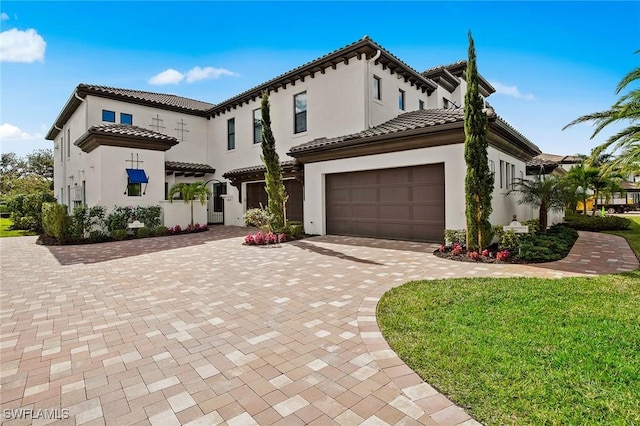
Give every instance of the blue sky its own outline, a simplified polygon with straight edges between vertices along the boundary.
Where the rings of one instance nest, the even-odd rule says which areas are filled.
[[[640,18],[640,2],[313,2],[180,2],[120,1],[49,2],[3,1],[0,5],[0,58],[1,76],[0,127],[1,151],[22,154],[53,145],[43,137],[79,82],[174,94],[216,103],[367,35],[418,71],[467,58],[467,30],[473,31],[480,73],[499,90],[488,99],[498,113],[545,152],[560,154],[586,153],[617,129],[613,128],[591,141],[591,127],[585,123],[562,132],[562,127],[580,115],[609,108],[618,99],[613,90],[622,76],[640,64]]]

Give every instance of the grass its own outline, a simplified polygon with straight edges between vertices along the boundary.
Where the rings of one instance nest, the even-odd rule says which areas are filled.
[[[14,224],[9,218],[0,218],[0,238],[3,237],[29,236],[37,235],[37,233],[31,231],[19,230],[12,230],[8,229]]]
[[[488,425],[518,424],[640,424],[640,270],[629,273],[586,278],[552,279],[454,279],[412,282],[391,290],[381,300],[378,309],[378,322],[385,337],[401,358],[424,379],[467,410],[476,419]],[[636,253],[640,255],[640,217],[635,217],[632,230],[612,233],[626,237]]]

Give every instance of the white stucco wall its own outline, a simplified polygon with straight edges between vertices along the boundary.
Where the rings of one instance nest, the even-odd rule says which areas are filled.
[[[152,130],[171,136],[177,137],[180,143],[172,147],[166,154],[166,161],[178,161],[207,163],[211,160],[208,155],[209,146],[208,139],[208,120],[204,117],[197,116],[181,112],[170,111],[157,108],[129,103],[117,100],[106,99],[91,95],[86,97],[88,105],[87,120],[88,127],[95,125],[108,123],[102,121],[102,110],[114,111],[116,115],[116,123],[120,123],[120,114],[124,113],[133,115],[133,125]],[[162,121],[163,129],[152,128],[152,119],[159,117]],[[184,133],[184,139],[182,139],[183,134],[175,130],[180,127],[177,123],[182,121],[186,124],[185,129],[189,131]]]
[[[190,203],[186,203],[182,200],[174,200],[173,203],[163,200],[158,203],[162,208],[163,212],[163,225],[167,227],[172,227],[179,225],[184,230],[190,223],[191,208]],[[197,199],[193,204],[193,208],[194,224],[207,225],[207,211],[206,202],[203,206]]]
[[[506,182],[506,171],[503,177],[503,184],[501,189],[500,184],[500,160],[511,165],[515,165],[515,178],[526,177],[525,162],[495,148],[491,145],[488,150],[488,159],[493,161],[495,171],[494,190],[492,200],[492,205],[493,211],[490,217],[490,221],[493,225],[500,224],[506,225],[510,223],[514,214],[517,215],[518,221],[526,221],[538,215],[533,216],[531,206],[518,204],[520,197],[518,193],[508,193],[512,187],[510,182]]]
[[[100,146],[90,153],[91,160],[88,164],[88,169],[96,169],[95,175],[97,179],[88,179],[94,176],[93,172],[89,172],[87,183],[88,205],[103,205],[110,209],[114,206],[148,206],[157,205],[164,197],[164,152],[107,146]],[[144,195],[138,196],[128,196],[126,192],[128,179],[126,169],[131,167],[129,161],[133,152],[134,158],[138,153],[139,158],[144,161],[139,168],[144,169],[149,181]],[[142,190],[146,189],[143,183]]]

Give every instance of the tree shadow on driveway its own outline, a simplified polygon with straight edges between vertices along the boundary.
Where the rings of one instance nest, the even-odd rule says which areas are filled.
[[[334,257],[354,262],[372,265],[384,265],[381,263],[348,255],[344,253],[326,248],[317,246],[301,240],[297,240],[286,244],[298,247],[304,250],[309,251],[323,255],[328,256]]]
[[[247,229],[242,227],[220,225],[210,227],[210,231],[188,234],[139,239],[92,244],[52,246],[46,246],[60,264],[65,265],[98,263],[118,259],[163,251],[177,249],[232,238],[246,236]]]

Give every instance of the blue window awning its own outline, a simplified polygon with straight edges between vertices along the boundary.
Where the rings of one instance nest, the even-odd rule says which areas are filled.
[[[148,183],[148,178],[146,174],[145,173],[144,169],[126,169],[127,175],[128,175],[129,183]]]

